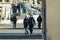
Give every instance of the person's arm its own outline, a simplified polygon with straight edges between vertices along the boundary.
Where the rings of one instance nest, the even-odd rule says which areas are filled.
[[[29,23],[29,18],[28,20],[28,25]]]
[[[10,19],[12,22],[12,17]]]
[[[41,16],[41,20],[42,22],[42,18]]]
[[[17,18],[16,16],[16,20],[17,22]]]

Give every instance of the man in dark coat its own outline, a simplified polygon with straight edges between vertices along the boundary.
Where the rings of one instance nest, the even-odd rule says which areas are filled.
[[[32,15],[30,15],[29,20],[29,26],[30,34],[34,33],[33,32],[33,26],[35,25],[35,21]]]
[[[39,30],[41,27],[42,18],[40,14],[37,19],[38,25]]]
[[[28,34],[28,28],[29,20],[27,16],[26,15],[23,22],[25,30],[25,34]]]
[[[13,22],[12,20],[13,24],[13,28],[17,28],[16,27],[17,18],[15,14],[13,17]]]
[[[20,16],[20,10],[21,6],[19,2],[17,5],[18,12],[18,16]]]

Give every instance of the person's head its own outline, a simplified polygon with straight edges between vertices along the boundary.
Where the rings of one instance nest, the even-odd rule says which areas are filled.
[[[33,15],[30,15],[30,17],[33,17]]]

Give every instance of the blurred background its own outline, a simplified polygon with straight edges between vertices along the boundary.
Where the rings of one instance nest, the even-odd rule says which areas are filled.
[[[36,22],[36,26],[34,26],[34,28],[33,33],[31,37],[28,37],[30,35],[27,35],[26,39],[27,37],[29,38],[37,38],[42,40],[43,39],[43,25],[42,27],[43,24],[41,22],[41,27],[42,29],[38,29],[38,27],[37,18],[40,14],[42,18],[43,17],[42,12],[43,14],[42,7],[42,0],[0,0],[0,35],[4,36],[5,35],[6,36],[7,35],[11,36],[9,35],[15,36],[20,35],[21,38],[25,38],[24,31],[25,33],[23,25],[23,21],[26,15],[29,17],[30,14],[33,15],[34,18]],[[17,22],[16,29],[13,29],[13,24],[10,19],[13,14],[14,14],[13,11],[14,10],[16,10],[16,13],[15,13],[18,19],[17,18]],[[17,10],[14,6],[12,9],[12,7],[14,3],[16,7],[19,3],[19,6]],[[20,7],[20,8],[19,9],[19,7]],[[23,36],[22,37],[22,35],[23,35]],[[36,37],[36,36],[37,36],[38,37]],[[8,36],[8,38],[9,38],[9,37]]]

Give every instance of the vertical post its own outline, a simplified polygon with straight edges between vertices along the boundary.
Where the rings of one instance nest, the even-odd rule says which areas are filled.
[[[42,0],[43,12],[43,30],[44,40],[47,40],[47,32],[46,21],[46,0]]]

